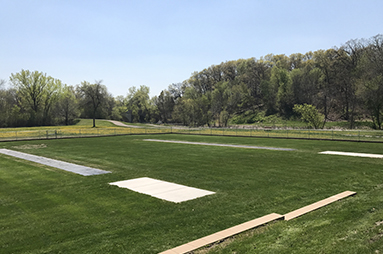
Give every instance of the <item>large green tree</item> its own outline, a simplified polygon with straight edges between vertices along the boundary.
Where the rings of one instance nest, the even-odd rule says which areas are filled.
[[[100,108],[106,104],[108,96],[108,94],[106,86],[102,85],[102,80],[99,80],[92,84],[86,81],[81,82],[81,86],[77,87],[78,93],[80,97],[83,108],[84,109],[90,109],[90,111],[93,121],[93,127],[96,127],[95,118],[96,120],[97,113]]]
[[[133,87],[129,88],[127,97],[126,98],[126,103],[127,108],[131,114],[133,119],[131,120],[134,122],[138,122],[142,123],[145,122],[149,122],[151,119],[151,105],[149,93],[150,91],[149,87],[143,85],[139,88]]]
[[[314,53],[314,63],[316,67],[320,70],[320,76],[318,82],[318,92],[315,98],[317,102],[318,108],[322,109],[325,117],[325,121],[329,119],[329,115],[333,112],[336,107],[337,90],[336,85],[337,69],[334,67],[337,56],[336,49],[328,49],[327,51],[319,50]]]
[[[121,95],[114,98],[114,106],[112,110],[112,114],[111,117],[113,120],[124,121],[128,121],[127,116],[127,112],[126,99],[124,98],[125,97]]]
[[[276,67],[272,68],[272,73],[270,81],[274,87],[278,87],[277,97],[276,100],[277,107],[279,111],[280,114],[285,117],[290,117],[292,114],[292,110],[294,105],[293,96],[292,83],[290,75],[288,71],[284,69]]]
[[[354,128],[354,124],[357,113],[358,100],[357,95],[358,86],[361,84],[360,79],[362,74],[361,71],[361,67],[360,63],[365,52],[365,48],[364,41],[360,40],[350,40],[337,50],[336,51],[337,55],[336,62],[334,66],[337,71],[337,78],[336,82],[339,105],[340,106],[345,120],[349,121],[349,126],[351,129]]]
[[[56,109],[57,115],[61,117],[63,119],[59,122],[64,124],[67,125],[74,123],[74,121],[79,115],[79,104],[78,100],[76,97],[75,87],[71,86],[63,85],[62,90],[58,99],[58,103],[56,105]]]
[[[160,120],[165,123],[167,123],[172,117],[172,112],[175,104],[174,99],[174,98],[171,93],[167,90],[163,90],[157,98],[157,95],[154,99],[154,103],[157,109],[159,116]]]
[[[17,105],[16,97],[13,95],[14,90],[8,89],[5,88],[6,81],[4,80],[0,80],[0,128],[2,127],[6,127],[10,126],[10,122],[12,122],[17,119],[10,119],[13,117],[12,114],[12,108]]]
[[[36,71],[32,72],[28,70],[21,70],[19,73],[11,74],[10,80],[16,90],[17,96],[21,110],[25,110],[29,115],[28,125],[42,125],[52,124],[50,112],[53,104],[55,103],[58,97],[58,94],[62,85],[60,80],[52,78],[44,73]]]
[[[370,39],[370,42],[366,49],[364,56],[362,60],[363,76],[363,80],[362,84],[361,91],[362,98],[373,121],[375,129],[382,129],[383,115],[383,35],[377,35]]]

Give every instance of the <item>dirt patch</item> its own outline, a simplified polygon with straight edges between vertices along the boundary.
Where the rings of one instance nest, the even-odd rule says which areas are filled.
[[[14,146],[11,148],[18,149],[24,149],[22,150],[29,149],[38,149],[47,147],[47,145],[45,144],[38,144],[34,145],[28,145]]]
[[[372,243],[373,243],[380,240],[383,236],[383,233],[378,233],[378,234],[372,237],[371,237],[369,242]]]

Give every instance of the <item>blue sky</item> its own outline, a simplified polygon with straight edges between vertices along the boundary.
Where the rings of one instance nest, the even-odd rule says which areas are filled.
[[[8,79],[10,75],[24,69],[41,71],[70,85],[80,84],[84,80],[91,82],[102,80],[112,94],[126,96],[129,87],[144,85],[150,87],[151,96],[157,95],[170,84],[181,82],[189,78],[194,71],[200,71],[212,65],[231,60],[254,57],[259,58],[271,53],[289,55],[293,53],[302,53],[339,46],[351,39],[368,38],[382,33],[383,15],[383,1],[379,0],[348,1],[326,0],[319,1],[313,0],[299,1],[277,0],[261,1],[171,0],[109,1],[65,0],[60,1],[50,0],[0,0],[0,79]]]

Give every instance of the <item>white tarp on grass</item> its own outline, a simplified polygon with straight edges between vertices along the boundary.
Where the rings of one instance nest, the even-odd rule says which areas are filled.
[[[109,183],[111,185],[115,185],[121,188],[126,188],[131,190],[137,192],[168,201],[178,203],[194,199],[208,195],[214,194],[215,192],[200,189],[186,186],[169,182],[159,180],[146,177]]]
[[[179,141],[168,140],[150,139],[144,139],[144,141],[160,142],[169,143],[191,144],[196,145],[216,146],[225,147],[245,148],[253,149],[257,149],[276,150],[289,151],[293,151],[296,149],[286,148],[267,147],[257,146],[241,145],[225,144],[213,143],[199,142]]]
[[[11,156],[23,159],[41,164],[71,172],[85,176],[96,175],[102,174],[111,173],[110,171],[106,171],[94,168],[83,166],[66,162],[61,161],[47,158],[45,157],[33,155],[6,149],[0,149],[0,153]]]
[[[359,153],[346,152],[330,151],[323,151],[325,152],[320,152],[320,154],[327,154],[336,155],[351,156],[360,157],[377,158],[383,158],[383,155],[381,154],[377,154]]]

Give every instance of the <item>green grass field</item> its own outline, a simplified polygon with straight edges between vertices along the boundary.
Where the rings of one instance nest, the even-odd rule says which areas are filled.
[[[222,243],[214,248],[201,250],[202,253],[376,253],[383,252],[383,159],[377,159],[324,155],[317,153],[326,150],[383,154],[383,143],[368,143],[208,136],[168,134],[164,135],[141,135],[71,139],[61,139],[7,142],[0,143],[0,148],[11,149],[111,171],[111,174],[86,177],[0,154],[0,253],[157,253],[224,229],[273,212],[283,214],[346,190],[357,191],[356,195],[290,221],[279,221],[237,236]],[[114,186],[109,186],[109,182],[131,179],[144,176],[216,192],[216,194],[178,204],[165,201]],[[280,147],[298,149],[295,151],[277,151],[162,143],[142,141],[147,138]]]

